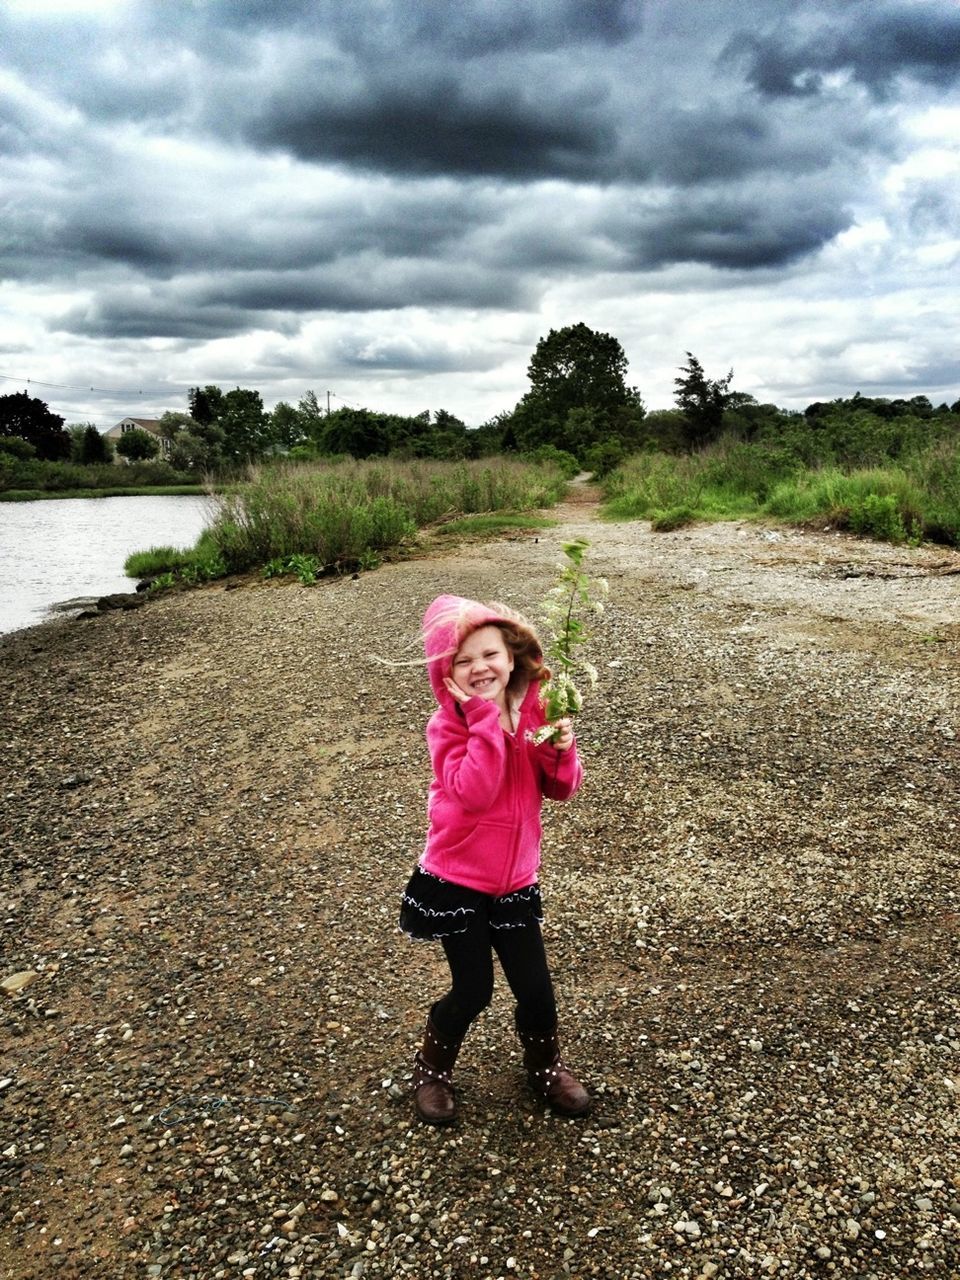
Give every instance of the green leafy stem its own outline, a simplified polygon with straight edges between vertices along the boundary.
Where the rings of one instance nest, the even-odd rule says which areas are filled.
[[[597,683],[597,670],[578,651],[590,637],[585,617],[603,614],[608,585],[604,578],[591,578],[582,566],[589,543],[583,539],[576,539],[562,545],[564,558],[555,585],[549,590],[542,604],[549,638],[544,654],[552,675],[541,687],[542,704],[547,722],[534,736],[534,741],[540,743],[553,740],[557,734],[556,721],[577,714],[583,706],[583,697],[576,680],[582,675],[592,687]]]

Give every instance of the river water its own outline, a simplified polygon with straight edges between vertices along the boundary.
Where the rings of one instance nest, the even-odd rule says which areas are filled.
[[[133,590],[136,582],[124,575],[123,565],[130,553],[158,546],[191,547],[214,513],[214,501],[206,496],[138,496],[0,503],[0,634],[30,626],[49,618],[51,606],[67,600]]]

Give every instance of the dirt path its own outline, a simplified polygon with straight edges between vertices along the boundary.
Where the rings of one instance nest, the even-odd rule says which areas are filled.
[[[776,1276],[960,1274],[960,1029],[958,761],[960,555],[740,524],[651,535],[646,524],[606,525],[582,489],[549,530],[446,551],[319,587],[242,583],[158,600],[141,612],[48,626],[2,639],[4,773],[0,804],[3,975],[33,970],[33,984],[0,1004],[0,1278],[267,1277]],[[548,812],[545,841],[546,924],[569,1058],[596,1092],[596,1113],[582,1124],[549,1119],[524,1091],[504,990],[470,1035],[458,1068],[463,1120],[451,1133],[413,1126],[403,1086],[426,1004],[443,988],[443,964],[431,948],[412,946],[393,929],[397,896],[422,843],[429,692],[422,668],[382,668],[369,655],[413,655],[421,609],[441,590],[502,599],[531,612],[553,576],[561,542],[579,534],[591,541],[590,566],[610,579],[610,604],[591,651],[602,677],[578,728],[589,777],[579,797]]]

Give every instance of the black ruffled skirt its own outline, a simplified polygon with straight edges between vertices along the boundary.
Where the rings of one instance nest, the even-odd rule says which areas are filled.
[[[497,897],[443,880],[417,866],[404,891],[399,918],[400,929],[417,941],[435,941],[479,925],[495,929],[515,928],[543,922],[542,905],[539,885],[535,883],[517,890],[506,896]]]

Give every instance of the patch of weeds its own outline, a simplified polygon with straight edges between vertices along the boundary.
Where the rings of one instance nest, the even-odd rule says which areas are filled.
[[[152,581],[148,589],[149,593],[156,594],[162,591],[170,589],[176,586],[177,580],[174,574],[170,572],[165,572],[155,577]]]
[[[696,516],[694,512],[689,506],[681,505],[664,510],[654,511],[651,515],[651,526],[653,532],[670,532],[689,525],[695,522]]]
[[[287,561],[288,571],[298,578],[302,585],[312,585],[316,583],[318,573],[322,567],[315,556],[298,553],[289,557]]]
[[[180,576],[183,582],[191,585],[216,579],[225,576],[227,571],[223,559],[216,553],[202,555],[198,555],[188,561],[180,570]]]
[[[313,585],[323,568],[316,556],[298,553],[287,557],[275,557],[271,559],[263,566],[262,573],[265,578],[292,576],[296,577],[303,585]]]

